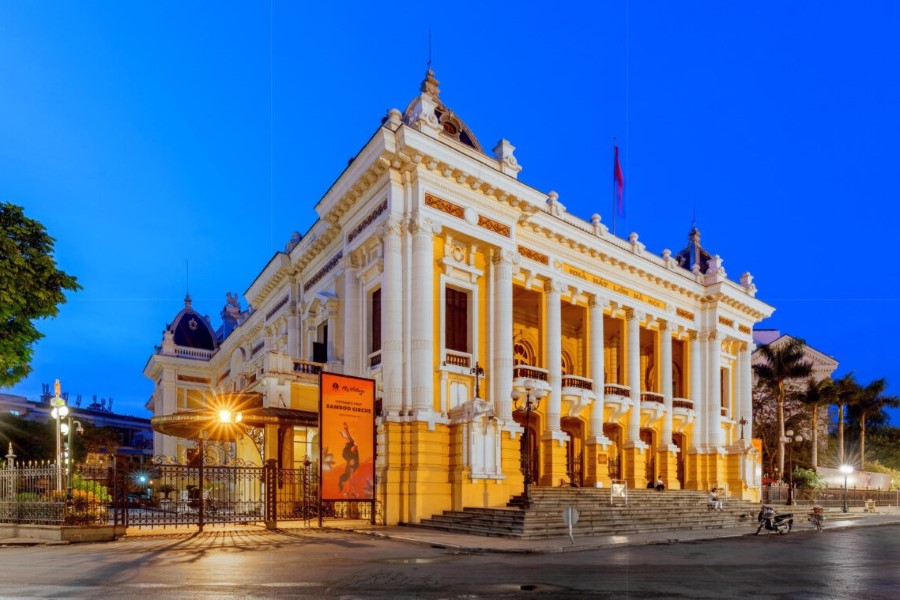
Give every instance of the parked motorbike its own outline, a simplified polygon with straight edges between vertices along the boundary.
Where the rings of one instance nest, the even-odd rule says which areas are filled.
[[[812,506],[812,511],[808,515],[808,519],[815,529],[819,532],[823,531],[825,518],[824,515],[824,508],[818,505]]]
[[[774,531],[782,535],[786,535],[791,531],[793,524],[793,517],[792,513],[779,513],[771,506],[767,505],[763,505],[758,515],[758,521],[759,525],[755,535],[758,535],[761,530]]]

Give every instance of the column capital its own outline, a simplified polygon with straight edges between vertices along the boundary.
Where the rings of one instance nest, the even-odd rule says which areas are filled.
[[[640,321],[647,317],[646,313],[631,307],[623,307],[625,311],[626,316],[626,320],[630,321],[635,319]]]
[[[544,284],[544,291],[548,293],[555,293],[560,294],[568,287],[558,280],[552,279],[547,279]]]
[[[520,256],[518,252],[513,251],[501,248],[497,248],[491,251],[491,260],[493,264],[501,264],[506,263],[512,265],[518,264],[520,260]]]
[[[410,233],[418,235],[432,235],[437,232],[440,228],[431,218],[416,214],[406,222],[407,229]]]
[[[596,308],[603,309],[610,305],[610,298],[596,294],[593,295],[588,298],[588,306],[591,308]]]
[[[391,235],[398,236],[401,234],[403,226],[403,220],[399,217],[395,215],[390,215],[387,220],[380,224],[377,229],[377,235],[383,239],[384,238]]]

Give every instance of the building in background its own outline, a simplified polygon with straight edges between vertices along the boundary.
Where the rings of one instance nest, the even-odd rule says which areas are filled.
[[[114,413],[112,407],[113,403],[112,399],[97,399],[96,394],[87,406],[82,406],[82,395],[76,395],[74,402],[69,402],[69,394],[64,392],[62,396],[67,402],[70,417],[83,423],[89,423],[98,428],[107,428],[113,431],[118,442],[115,452],[118,459],[134,463],[149,462],[153,455],[153,438],[150,419],[130,416]],[[40,400],[29,400],[22,396],[6,394],[0,394],[0,414],[10,414],[26,420],[49,422],[53,421],[50,400],[52,396],[49,384],[43,384],[43,391]],[[89,454],[87,461],[93,465],[105,460],[109,449],[105,452],[94,452]]]
[[[315,207],[319,221],[273,256],[244,293],[249,309],[230,293],[218,329],[186,300],[144,369],[156,387],[146,406],[153,411],[157,452],[179,462],[190,461],[197,437],[227,439],[222,455],[254,463],[271,458],[284,468],[320,459],[317,432],[318,373],[324,371],[375,379],[378,401],[376,492],[387,524],[418,521],[449,508],[503,505],[523,488],[523,456],[529,455],[536,485],[608,486],[615,479],[639,488],[661,476],[669,489],[727,486],[731,494],[758,500],[760,485],[759,454],[752,442],[752,328],[774,310],[756,298],[751,274],[728,280],[722,258],[705,250],[694,227],[683,251],[651,254],[635,233],[624,240],[610,233],[597,214],[586,221],[568,212],[557,193],[538,191],[519,180],[520,166],[511,143],[502,139],[488,152],[462,119],[443,102],[431,70],[405,112],[393,109]],[[214,414],[224,408],[244,410],[253,417],[229,434],[215,433]],[[528,421],[512,399],[528,391],[545,396]],[[612,181],[600,177],[598,195],[611,188]]]

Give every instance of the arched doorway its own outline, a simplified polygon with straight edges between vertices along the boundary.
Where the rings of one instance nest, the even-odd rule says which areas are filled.
[[[540,473],[540,462],[541,458],[540,451],[539,435],[540,427],[540,418],[537,414],[531,413],[528,431],[528,444],[531,449],[531,455],[530,466],[531,476],[530,480],[533,485],[537,485]],[[528,456],[526,445],[526,436],[523,434],[520,438],[520,469],[523,474],[525,473]],[[524,413],[514,412],[514,418],[517,423],[524,428],[526,426]]]
[[[673,433],[673,443],[679,450],[676,461],[676,477],[681,485],[681,489],[684,489],[684,459],[685,435],[682,433]]]
[[[645,452],[645,479],[649,482],[655,482],[656,478],[655,465],[656,444],[654,442],[655,434],[653,430],[645,428],[640,429],[640,440],[648,446]]]
[[[608,449],[608,474],[611,479],[622,479],[622,466],[621,462],[622,452],[622,439],[623,441],[622,428],[620,425],[606,423],[603,427],[603,433],[612,443]]]
[[[563,417],[561,420],[561,427],[562,431],[569,435],[566,442],[567,472],[570,484],[580,487],[584,484],[583,462],[584,438],[584,424],[580,419],[572,417]]]

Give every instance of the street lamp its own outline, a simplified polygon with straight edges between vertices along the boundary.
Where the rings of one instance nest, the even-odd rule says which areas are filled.
[[[840,472],[844,474],[844,489],[843,496],[842,513],[848,513],[847,498],[847,485],[848,475],[854,471],[853,467],[850,465],[844,464],[839,467]]]
[[[470,369],[470,374],[474,375],[475,379],[475,398],[480,398],[479,378],[483,378],[485,374],[484,369],[476,362],[475,366]]]
[[[788,451],[789,484],[789,489],[788,494],[787,505],[794,505],[793,490],[793,475],[792,452],[792,442],[796,442],[799,443],[803,441],[803,437],[798,434],[795,438],[793,430],[786,430],[786,436],[781,440],[787,445]]]
[[[525,380],[524,391],[515,388],[510,394],[516,411],[525,413],[526,424],[523,439],[526,452],[524,475],[524,507],[529,508],[531,504],[530,490],[532,470],[531,464],[532,460],[532,449],[530,441],[530,413],[538,409],[540,402],[547,394],[547,390],[536,386],[535,380]]]
[[[61,433],[66,436],[64,456],[65,464],[65,475],[67,491],[67,500],[71,501],[73,498],[73,490],[71,472],[71,468],[74,458],[74,449],[72,436],[73,432],[84,434],[84,430],[82,424],[78,421],[73,419],[69,416],[65,423],[61,423],[60,428]]]
[[[62,421],[68,414],[69,410],[64,399],[60,395],[60,383],[57,378],[54,385],[54,397],[50,399],[51,407],[51,417],[55,419],[56,447],[56,466],[57,470],[56,485],[56,491],[60,493],[63,489],[63,479],[61,457],[61,435]]]

